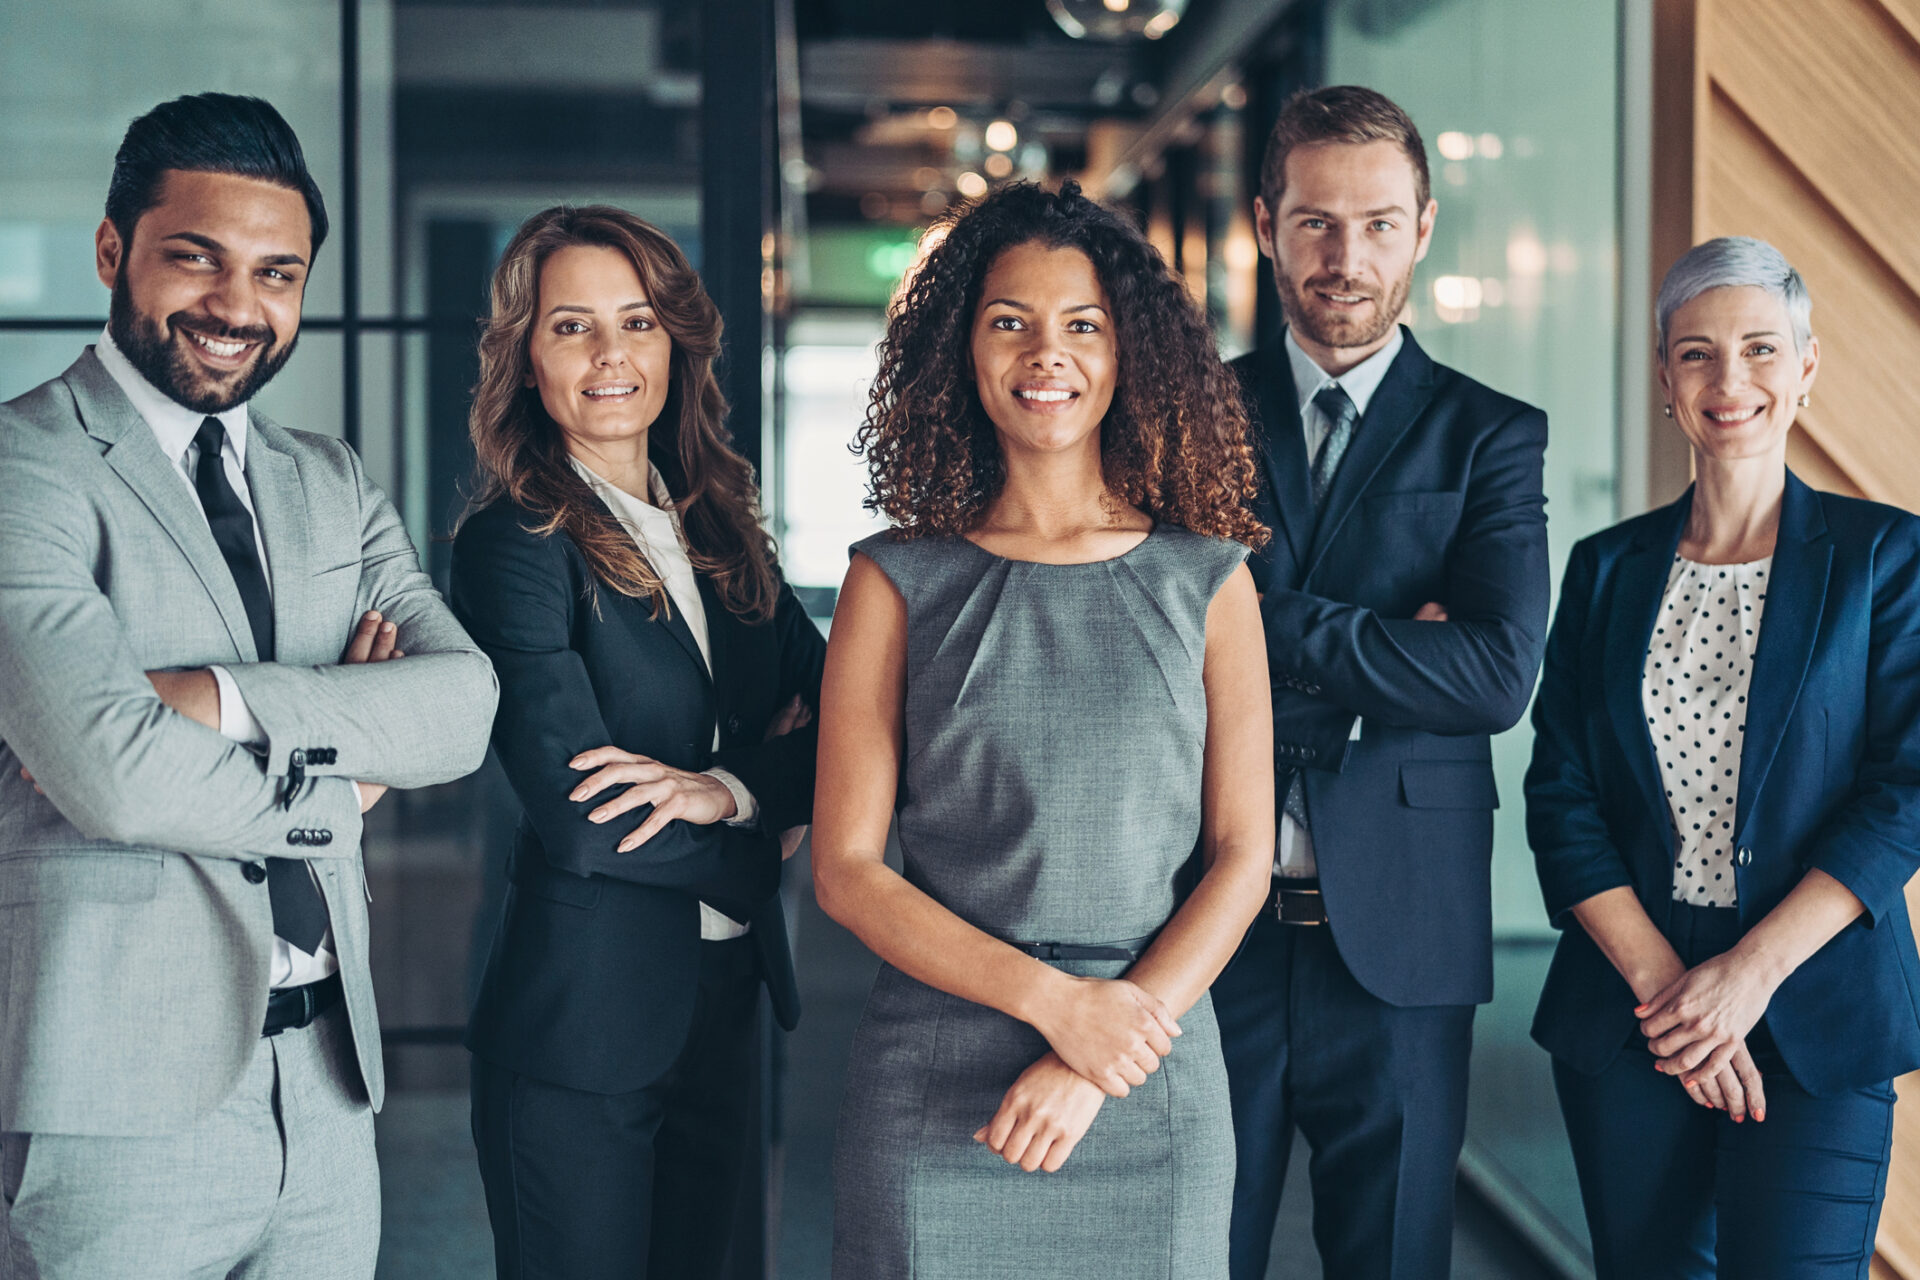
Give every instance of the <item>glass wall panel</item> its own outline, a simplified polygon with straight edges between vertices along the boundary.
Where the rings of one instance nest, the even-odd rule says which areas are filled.
[[[861,507],[868,489],[867,463],[849,450],[867,409],[869,386],[876,370],[875,346],[884,332],[884,318],[876,312],[803,314],[790,325],[783,358],[784,422],[780,446],[782,567],[795,586],[837,589],[846,574],[848,545],[885,526],[885,520]]]
[[[339,8],[335,0],[279,0],[269,5],[240,0],[205,0],[188,8],[129,0],[81,0],[69,4],[11,3],[6,9],[6,38],[0,48],[0,167],[0,316],[105,316],[106,295],[93,275],[91,237],[100,219],[115,151],[129,122],[163,100],[206,90],[258,95],[274,103],[299,135],[310,167],[330,200],[341,190]],[[316,272],[307,300],[309,314],[337,314],[340,304],[338,272]]]
[[[84,347],[96,343],[99,330],[74,331],[0,331],[0,403],[9,400],[64,372],[81,353]]]
[[[1407,108],[1426,139],[1439,211],[1431,252],[1419,269],[1411,316],[1419,341],[1438,360],[1548,411],[1550,426],[1545,478],[1555,584],[1573,542],[1615,520],[1616,500],[1619,41],[1617,5],[1548,5],[1521,0],[1336,0],[1328,8],[1326,81],[1374,86]],[[1546,1054],[1529,1040],[1528,1029],[1554,936],[1545,916],[1524,829],[1523,777],[1533,738],[1525,721],[1492,744],[1500,795],[1493,863],[1496,999],[1478,1015],[1463,1175],[1539,1246],[1577,1274],[1588,1264],[1587,1235]]]
[[[1614,520],[1616,402],[1617,112],[1618,57],[1616,5],[1542,5],[1526,0],[1465,0],[1455,3],[1340,0],[1329,7],[1327,83],[1364,83],[1389,95],[1408,111],[1426,139],[1439,211],[1431,251],[1417,273],[1413,325],[1428,354],[1498,389],[1547,409],[1551,433],[1546,466],[1550,542],[1556,575],[1574,541]],[[1506,934],[1548,933],[1524,833],[1520,783],[1532,737],[1524,724],[1494,744],[1502,807],[1496,815],[1495,928]]]

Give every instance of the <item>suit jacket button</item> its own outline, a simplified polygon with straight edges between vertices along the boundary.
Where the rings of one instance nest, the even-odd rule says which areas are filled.
[[[267,873],[264,865],[256,862],[247,862],[242,864],[242,874],[249,883],[257,885],[263,883],[267,878]]]
[[[727,725],[727,730],[730,735],[737,735],[741,729],[741,721],[739,716],[736,714],[729,717]]]
[[[1305,692],[1311,695],[1318,695],[1321,687],[1316,684],[1310,684],[1305,687]]]
[[[291,751],[289,759],[290,766],[304,766],[306,762],[307,754],[305,750],[296,748]]]
[[[304,832],[298,829],[288,831],[286,839],[287,843],[292,846],[298,846],[304,842]]]
[[[1753,857],[1752,851],[1750,847],[1742,847],[1737,851],[1736,860],[1738,865],[1744,867],[1750,865]]]
[[[1303,747],[1299,749],[1299,754],[1301,759],[1310,761],[1316,757],[1317,753],[1315,749],[1308,747]]]
[[[327,829],[320,829],[315,834],[317,838],[317,843],[322,846],[329,845],[333,837],[331,831]]]

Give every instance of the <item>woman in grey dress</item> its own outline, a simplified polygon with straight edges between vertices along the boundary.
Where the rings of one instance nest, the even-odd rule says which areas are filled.
[[[1234,1160],[1225,1075],[1207,990],[1257,912],[1266,892],[1274,828],[1269,691],[1256,597],[1242,558],[1265,533],[1244,507],[1254,470],[1236,390],[1179,283],[1132,226],[1067,186],[1057,196],[1024,183],[998,192],[952,221],[892,314],[862,442],[891,532],[858,544],[836,614],[823,693],[813,859],[819,902],[885,960],[856,1038],[836,1148],[835,1276],[852,1278],[1224,1277]],[[905,876],[882,861],[890,821],[897,813]]]

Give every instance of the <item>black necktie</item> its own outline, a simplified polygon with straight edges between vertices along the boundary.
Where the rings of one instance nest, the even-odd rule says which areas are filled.
[[[199,453],[194,484],[212,533],[238,590],[252,631],[259,662],[274,660],[274,629],[271,598],[255,544],[252,516],[227,479],[222,455],[225,431],[218,419],[207,417],[194,437]],[[324,937],[328,922],[325,906],[304,860],[267,858],[269,896],[275,934],[309,954],[315,953]]]

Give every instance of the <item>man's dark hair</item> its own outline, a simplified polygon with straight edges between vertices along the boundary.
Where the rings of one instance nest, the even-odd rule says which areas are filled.
[[[308,170],[297,136],[276,109],[260,98],[211,92],[177,98],[158,106],[131,123],[117,153],[104,213],[129,245],[139,217],[160,202],[167,170],[224,174],[266,181],[301,193],[310,215],[312,255],[316,257],[329,229],[322,195]]]
[[[1418,130],[1403,110],[1384,95],[1362,86],[1333,86],[1295,93],[1285,104],[1270,134],[1261,167],[1260,193],[1271,213],[1277,216],[1285,184],[1287,156],[1297,147],[1334,143],[1347,144],[1390,141],[1399,145],[1414,168],[1416,196],[1415,216],[1425,209],[1431,194],[1427,154]]]

